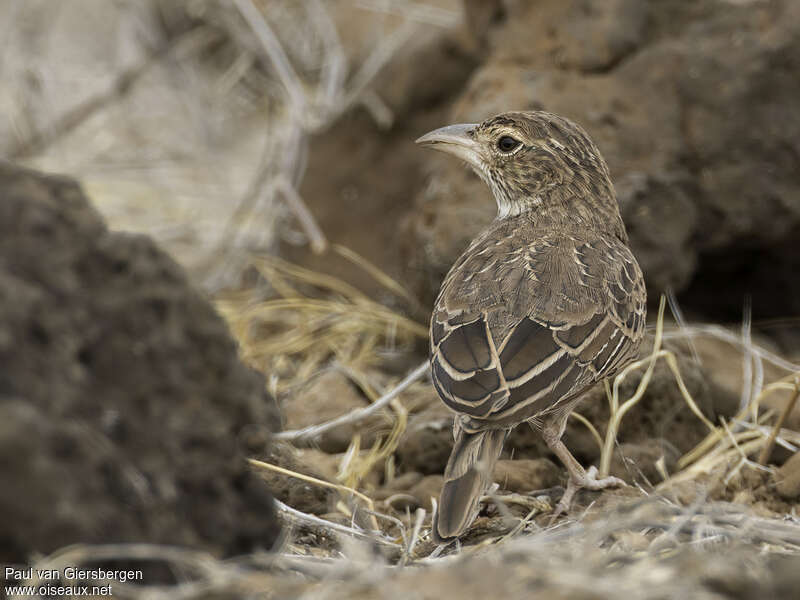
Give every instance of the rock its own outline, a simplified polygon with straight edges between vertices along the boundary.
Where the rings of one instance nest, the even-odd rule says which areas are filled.
[[[603,72],[612,68],[641,45],[643,41],[647,16],[646,6],[636,0],[577,0],[559,1],[549,0],[535,3],[514,1],[506,3],[505,20],[493,19],[499,25],[489,30],[490,54],[497,61],[523,62],[531,67],[545,69],[554,67],[585,72]],[[469,7],[468,18],[479,11],[473,2]]]
[[[792,75],[800,64],[800,4],[789,0],[735,5],[708,0],[680,8],[674,3],[660,3],[547,0],[505,3],[506,18],[492,23],[486,59],[454,102],[448,122],[474,122],[509,109],[547,109],[564,115],[584,125],[609,163],[634,252],[640,260],[652,299],[668,286],[681,293],[682,304],[717,319],[739,320],[743,295],[751,293],[756,317],[778,317],[800,311],[800,284],[794,274],[800,266],[800,255],[793,250],[800,227],[800,176],[794,160],[800,135],[800,118],[794,108],[800,89],[800,79]],[[417,196],[417,207],[406,222],[409,279],[424,298],[431,300],[443,275],[472,237],[494,216],[495,206],[486,187],[471,173],[445,157],[431,157],[427,184]]]
[[[636,442],[624,443],[615,448],[610,465],[610,475],[618,477],[629,483],[640,482],[646,485],[656,486],[664,479],[656,464],[663,457],[665,470],[668,475],[673,474],[680,454],[670,442],[661,438],[655,438]]]
[[[420,507],[424,507],[428,512],[432,510],[431,497],[438,499],[443,483],[443,478],[441,474],[424,476],[416,472],[408,472],[396,478],[389,484],[374,493],[372,498],[384,502],[398,512],[413,511]]]
[[[331,454],[312,448],[293,448],[293,454],[301,468],[308,469],[307,473],[317,473],[316,477],[333,482],[337,481],[337,477],[341,463],[342,455],[338,454]]]
[[[289,397],[282,406],[285,417],[285,428],[292,430],[325,422],[365,407],[369,403],[344,374],[336,370],[329,370],[324,372],[295,394]],[[335,453],[346,451],[355,435],[361,435],[361,446],[368,446],[374,442],[378,430],[385,428],[389,420],[378,415],[356,423],[343,425],[327,431],[316,439],[306,441],[326,452]]]
[[[143,542],[190,546],[224,556],[272,546],[279,530],[268,489],[247,467],[244,451],[262,450],[269,435],[251,436],[245,449],[245,428],[267,431],[278,427],[277,408],[265,390],[264,378],[238,361],[236,346],[225,324],[206,299],[191,287],[181,269],[146,237],[109,232],[76,183],[66,178],[46,176],[0,162],[0,451],[5,484],[0,488],[2,561],[19,563],[73,543]]]
[[[437,502],[443,486],[443,477],[440,475],[428,475],[422,479],[409,490],[409,493],[416,498],[419,505],[423,507],[429,512],[433,510],[431,498],[435,498]]]
[[[258,473],[278,500],[302,512],[316,514],[324,514],[330,511],[339,495],[336,490],[305,481],[301,479],[266,469],[255,467]],[[324,480],[335,482],[335,471],[333,478],[329,477],[331,469],[327,466],[329,454],[307,449],[298,450],[286,443],[275,443],[262,458],[265,462],[294,472]]]
[[[406,491],[410,489],[420,481],[422,480],[423,476],[421,473],[410,471],[396,477],[390,482],[385,485],[381,491],[381,493],[388,492]]]
[[[500,21],[504,18],[505,13],[503,0],[462,0],[467,28],[472,37],[474,42],[479,46],[483,46],[486,42],[487,35],[491,25]]]
[[[791,500],[797,500],[800,496],[800,453],[796,453],[779,468],[775,474],[775,485],[778,492],[783,498]]]
[[[493,480],[499,484],[501,490],[523,493],[551,488],[559,484],[561,471],[553,462],[545,458],[538,459],[504,460],[499,460],[495,468]]]
[[[788,514],[792,514],[796,505],[798,496],[782,495],[781,488],[788,494],[799,493],[800,488],[797,484],[798,479],[793,472],[797,470],[797,465],[787,468],[783,473],[759,469],[746,465],[730,477],[722,478],[707,477],[706,490],[699,491],[701,497],[710,499],[736,502],[747,506],[755,514],[770,518],[783,518]],[[782,487],[781,482],[787,486]]]
[[[405,471],[416,471],[426,475],[443,473],[453,445],[452,429],[453,425],[453,414],[442,402],[437,401],[428,408],[410,417],[406,430],[401,437],[396,452],[399,467]]]

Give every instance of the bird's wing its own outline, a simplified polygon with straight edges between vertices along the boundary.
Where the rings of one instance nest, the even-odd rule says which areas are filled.
[[[550,411],[561,402],[576,395],[594,383],[614,374],[631,359],[643,337],[646,296],[640,269],[627,245],[613,237],[555,234],[523,240],[511,234],[504,237],[486,236],[477,240],[457,262],[445,280],[432,316],[431,327],[432,375],[439,394],[451,408],[479,420],[509,425]]]

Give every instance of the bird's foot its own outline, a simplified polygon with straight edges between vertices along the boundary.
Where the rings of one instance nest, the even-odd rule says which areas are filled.
[[[621,479],[617,477],[611,476],[599,479],[597,477],[598,469],[592,465],[588,470],[576,473],[570,473],[569,480],[565,492],[553,511],[550,522],[552,524],[558,516],[564,513],[568,513],[575,495],[580,489],[600,490],[610,487],[625,487],[626,483]]]

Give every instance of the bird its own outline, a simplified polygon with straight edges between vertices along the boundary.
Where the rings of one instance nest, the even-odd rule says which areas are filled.
[[[492,473],[508,433],[517,425],[528,422],[568,470],[568,484],[552,515],[567,512],[577,491],[626,485],[616,477],[599,478],[595,467],[585,470],[561,440],[569,415],[591,386],[615,375],[636,358],[645,330],[646,292],[642,271],[632,252],[606,161],[583,128],[566,118],[544,111],[517,111],[496,115],[481,122],[451,125],[431,131],[416,140],[418,144],[456,156],[468,164],[489,187],[497,204],[497,217],[467,247],[444,278],[433,309],[430,324],[430,361],[432,382],[440,398],[455,414],[453,430],[454,445],[445,470],[444,482],[432,526],[433,539],[442,543],[462,536],[477,516],[481,497],[492,482]]]

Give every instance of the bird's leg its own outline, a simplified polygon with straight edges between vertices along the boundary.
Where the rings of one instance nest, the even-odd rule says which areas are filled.
[[[560,439],[563,428],[547,423],[542,430],[543,439],[551,450],[565,466],[569,475],[567,487],[561,499],[552,514],[552,519],[568,511],[575,495],[582,488],[594,490],[600,490],[607,487],[626,486],[625,482],[619,478],[611,476],[600,479],[597,478],[597,469],[593,465],[588,471],[583,468]]]

